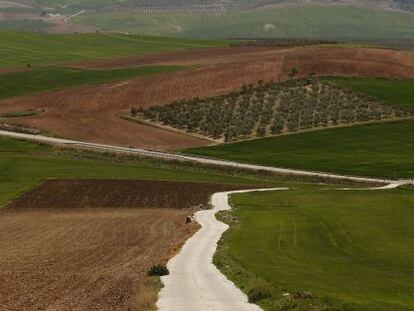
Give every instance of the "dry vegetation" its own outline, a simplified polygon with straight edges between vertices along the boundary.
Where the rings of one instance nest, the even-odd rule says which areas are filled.
[[[154,106],[147,109],[132,108],[131,113],[133,117],[141,118],[192,133],[196,133],[216,139],[224,139],[227,143],[241,138],[260,137],[315,128],[327,127],[372,121],[401,118],[409,116],[410,112],[388,105],[379,103],[369,98],[357,95],[351,92],[311,78],[299,80],[294,80],[281,84],[259,82],[258,86],[249,85],[243,86],[241,91],[220,96],[201,99],[197,98],[189,101],[179,101],[163,106]],[[297,70],[293,70],[292,77]]]

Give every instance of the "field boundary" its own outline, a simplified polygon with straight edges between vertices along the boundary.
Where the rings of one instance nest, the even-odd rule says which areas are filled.
[[[397,183],[410,184],[411,180],[394,180],[383,178],[365,177],[361,177],[327,173],[275,167],[249,164],[203,157],[191,156],[182,154],[172,153],[136,148],[130,148],[111,145],[83,142],[79,141],[55,138],[45,136],[20,133],[4,131],[0,130],[0,135],[18,139],[22,139],[46,143],[54,145],[58,145],[113,152],[126,154],[139,155],[155,158],[159,158],[169,160],[176,160],[186,162],[190,162],[202,164],[250,170],[251,171],[263,171],[286,176],[294,176],[315,178],[325,180],[331,180],[351,182],[377,184],[392,184]]]

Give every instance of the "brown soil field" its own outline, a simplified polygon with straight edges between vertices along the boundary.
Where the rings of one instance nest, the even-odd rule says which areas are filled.
[[[137,66],[147,64],[200,64],[195,70],[151,76],[129,80],[127,84],[117,82],[58,91],[21,98],[9,99],[0,101],[0,112],[33,109],[46,109],[44,114],[19,121],[19,123],[70,138],[86,141],[163,150],[174,149],[209,144],[205,140],[157,128],[120,119],[118,115],[128,112],[131,106],[147,107],[151,105],[165,104],[175,100],[217,95],[239,89],[243,84],[255,83],[259,80],[285,80],[289,71],[294,67],[298,68],[301,76],[313,72],[319,75],[332,75],[409,78],[414,77],[414,53],[410,52],[382,49],[325,47],[304,47],[284,49],[257,47],[235,47],[176,52],[116,60],[78,63],[74,66],[86,68],[112,68]]]
[[[258,186],[244,185],[234,185],[207,183],[175,182],[167,181],[145,181],[141,180],[91,179],[68,180],[62,179],[48,179],[43,182],[36,188],[22,195],[9,204],[8,208],[28,209],[33,208],[118,208],[126,207],[131,208],[168,208],[181,209],[196,208],[200,205],[207,206],[209,202],[209,198],[213,193],[223,191],[255,188]]]
[[[152,265],[165,262],[176,253],[182,243],[198,229],[195,223],[185,224],[186,217],[194,212],[194,208],[184,209],[206,203],[213,192],[245,188],[249,186],[195,183],[128,180],[57,180],[51,179],[42,183],[35,189],[21,196],[0,211],[0,309],[6,311],[52,310],[61,311],[118,311],[147,311],[156,300],[157,288],[148,284],[147,272]]]
[[[40,209],[22,210],[6,208],[0,211],[0,306],[2,311],[30,311],[34,310],[79,311],[113,311],[117,310],[144,311],[154,302],[156,294],[145,286],[147,272],[152,265],[164,262],[173,255],[184,241],[191,236],[195,229],[195,224],[185,224],[185,217],[191,212],[183,210],[158,209]]]

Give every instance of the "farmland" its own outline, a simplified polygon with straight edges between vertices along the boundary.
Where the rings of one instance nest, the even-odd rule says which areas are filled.
[[[412,190],[404,189],[380,192],[376,191],[344,191],[328,190],[324,187],[303,187],[286,192],[276,192],[233,195],[232,200],[238,221],[226,236],[215,259],[221,270],[247,292],[254,288],[258,288],[271,294],[270,298],[259,301],[265,310],[361,310],[367,311],[413,310],[413,285],[414,249],[412,244],[414,213],[413,207],[414,195]],[[302,300],[293,299],[295,292],[310,291],[315,298]],[[286,292],[291,293],[290,297],[281,297]]]
[[[185,151],[193,154],[251,163],[282,167],[368,176],[375,176],[395,178],[413,177],[414,173],[414,162],[412,156],[414,152],[414,139],[412,134],[414,130],[414,121],[410,121],[367,125],[294,134],[272,138],[267,138],[189,150]]]
[[[188,150],[190,153],[265,165],[349,174],[398,178],[410,177],[414,175],[414,164],[412,157],[414,141],[409,133],[414,130],[414,123],[411,119],[404,122],[358,126],[350,128],[331,129],[318,132],[299,133],[282,137],[270,138]],[[368,101],[372,99],[393,107],[400,107],[408,111],[412,111],[413,81],[409,79],[405,80],[349,78],[327,78],[322,80],[355,92],[363,96],[369,96]]]
[[[217,175],[207,170],[156,162],[143,159],[128,160],[60,149],[36,143],[0,138],[0,207],[14,199],[12,203],[0,209],[0,246],[2,250],[0,280],[0,304],[8,310],[46,309],[53,306],[61,310],[132,310],[143,311],[153,307],[159,285],[156,279],[150,279],[145,275],[152,265],[165,262],[196,229],[195,224],[185,224],[185,218],[201,205],[207,206],[209,196],[212,192],[249,187],[253,184],[264,184],[266,180],[227,175]],[[16,198],[21,192],[32,190]],[[64,178],[45,180],[45,178]]]
[[[312,5],[298,4],[289,6],[275,8],[269,7],[253,10],[222,15],[188,14],[161,13],[157,14],[133,14],[124,9],[124,13],[115,11],[100,14],[84,15],[78,16],[71,21],[75,23],[95,27],[102,30],[114,30],[126,32],[187,38],[306,38],[355,40],[359,39],[382,40],[396,38],[408,38],[413,37],[414,14],[385,10],[372,9],[359,6]]]
[[[205,207],[209,207],[209,199],[212,194],[216,192],[250,188],[255,186],[238,184],[195,183],[187,182],[167,181],[103,179],[50,179],[41,183],[38,187],[14,200],[6,208],[30,208],[34,206],[38,208],[52,208],[56,209],[63,208],[121,208],[125,207],[132,208],[163,208],[186,209],[196,209],[201,206]]]
[[[158,74],[177,71],[185,68],[178,66],[143,66],[143,67],[107,70],[86,70],[70,68],[56,67],[45,67],[28,71],[0,74],[0,99],[18,96],[23,96],[40,92],[73,87],[83,85],[90,85],[129,79],[151,74]]]
[[[289,80],[289,72],[296,67],[299,72],[297,77],[305,77],[312,72],[318,75],[348,75],[409,78],[414,76],[414,54],[409,52],[367,48],[348,48],[331,46],[326,48],[318,47],[275,48],[271,47],[242,47],[218,48],[203,50],[177,51],[110,60],[83,61],[71,65],[78,68],[95,70],[102,69],[109,70],[149,65],[197,66],[191,70],[144,76],[139,78],[96,85],[80,86],[26,97],[5,99],[0,102],[0,114],[14,112],[32,110],[45,110],[41,114],[16,121],[11,121],[64,137],[87,141],[162,150],[180,149],[205,145],[209,141],[191,136],[120,119],[119,116],[128,113],[132,106],[145,108],[155,105],[164,105],[172,102],[220,95],[239,90],[244,85],[257,84],[258,80],[269,81]]]
[[[28,33],[22,32],[4,31],[0,31],[0,67],[26,67],[27,63],[33,66],[40,65],[47,65],[73,61],[104,59],[160,52],[164,51],[202,48],[228,45],[230,43],[225,41],[183,40],[171,38],[116,34],[77,34],[69,35]]]
[[[331,78],[329,80],[339,85],[375,98],[384,102],[387,102],[399,106],[414,109],[414,80],[410,79],[402,80],[378,79],[361,79],[355,78],[351,79]]]
[[[3,310],[43,310],[53,308],[60,310],[89,310],[94,311],[125,310],[144,311],[153,307],[159,285],[156,279],[149,279],[146,274],[150,267],[155,264],[164,263],[191,234],[195,229],[194,224],[185,224],[185,217],[192,212],[187,210],[105,208],[90,209],[64,209],[44,210],[33,207],[29,210],[4,209],[0,211],[0,245],[2,252],[0,259],[0,304]]]
[[[265,181],[259,179],[238,177],[234,176],[218,175],[211,172],[205,172],[189,168],[176,168],[142,160],[134,163],[124,164],[105,160],[93,159],[86,157],[65,155],[51,147],[28,142],[0,138],[0,206],[4,206],[7,202],[20,194],[34,187],[46,178],[62,178],[66,179],[75,178],[141,179],[150,180],[172,180],[206,182],[227,183],[261,184]]]
[[[366,97],[358,96],[352,92],[347,92],[331,85],[322,83],[312,78],[292,81],[281,84],[260,82],[258,86],[248,85],[243,86],[241,91],[211,98],[198,98],[188,101],[179,101],[163,106],[153,106],[146,109],[131,108],[131,117],[146,119],[155,124],[166,125],[190,133],[195,133],[215,139],[229,142],[239,139],[266,136],[312,129],[366,122],[409,117],[411,113],[385,104],[380,104]]]

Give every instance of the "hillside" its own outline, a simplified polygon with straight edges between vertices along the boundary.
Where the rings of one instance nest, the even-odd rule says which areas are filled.
[[[185,40],[169,38],[140,36],[136,36],[120,34],[79,34],[71,36],[69,35],[53,35],[29,33],[0,31],[0,67],[35,65],[53,64],[71,61],[92,60],[145,54],[158,52],[211,47],[228,45],[230,43],[223,41]]]
[[[146,0],[132,0],[122,1],[108,0],[102,1],[90,0],[69,2],[62,0],[41,0],[33,1],[25,0],[25,4],[12,1],[0,1],[0,29],[11,29],[59,33],[92,32],[98,31],[170,36],[185,38],[308,38],[347,40],[373,40],[377,42],[386,39],[408,39],[414,37],[414,7],[410,0],[383,0],[379,1],[367,0],[264,0],[247,1],[231,0],[201,0],[197,1],[181,0],[152,1]]]

